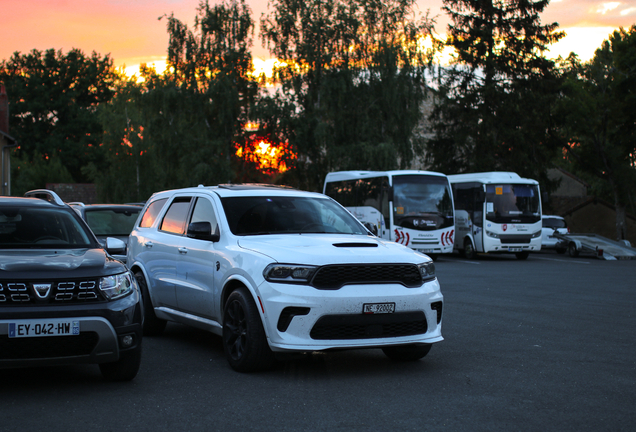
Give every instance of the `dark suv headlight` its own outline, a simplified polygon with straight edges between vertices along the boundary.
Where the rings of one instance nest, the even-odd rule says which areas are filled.
[[[318,268],[316,266],[289,264],[276,264],[269,264],[263,271],[263,275],[266,280],[270,282],[285,283],[309,283]]]
[[[101,278],[99,288],[103,295],[109,300],[113,300],[129,294],[134,290],[133,278],[130,272],[126,272],[120,274],[104,277]]]
[[[435,270],[435,266],[433,262],[425,262],[427,263],[419,264],[418,267],[422,277],[423,281],[433,280],[436,276]]]

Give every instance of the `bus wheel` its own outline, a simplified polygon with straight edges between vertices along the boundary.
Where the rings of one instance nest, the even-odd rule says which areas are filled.
[[[521,260],[525,260],[528,258],[529,254],[528,250],[523,252],[520,252],[515,254],[517,259]]]
[[[476,255],[474,248],[470,239],[466,239],[464,242],[464,250],[463,248],[464,253],[463,254],[466,259],[473,259],[477,256]]]

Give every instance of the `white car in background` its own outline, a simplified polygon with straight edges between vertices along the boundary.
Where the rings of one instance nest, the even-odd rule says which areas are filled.
[[[270,368],[277,354],[360,348],[381,348],[388,357],[397,360],[416,360],[425,356],[433,343],[442,341],[441,328],[443,299],[432,260],[427,256],[404,246],[377,238],[336,201],[322,194],[265,185],[222,185],[214,187],[196,187],[157,193],[150,198],[129,238],[127,263],[138,279],[145,305],[144,334],[161,334],[168,320],[207,330],[221,336],[227,360],[233,369],[243,372]]]
[[[570,233],[567,223],[563,217],[555,215],[542,215],[542,249],[555,249],[557,253],[565,253],[567,249],[567,244],[562,242],[562,241],[554,236],[555,231],[561,234],[566,234]]]

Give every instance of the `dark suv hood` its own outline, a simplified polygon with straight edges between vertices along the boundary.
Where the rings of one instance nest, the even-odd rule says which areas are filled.
[[[31,279],[58,277],[64,276],[69,278],[107,276],[124,272],[126,268],[123,264],[109,256],[104,249],[69,249],[27,250],[0,250],[0,279],[5,277],[18,278],[27,277]]]

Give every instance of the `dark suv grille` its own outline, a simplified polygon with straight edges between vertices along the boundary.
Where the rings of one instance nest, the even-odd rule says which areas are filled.
[[[417,265],[411,264],[380,264],[358,265],[342,264],[344,265],[329,265],[321,267],[317,272],[311,282],[312,286],[319,289],[338,289],[344,285],[348,284],[371,283],[377,284],[398,283],[411,288],[421,286],[423,281]]]
[[[317,340],[333,340],[364,339],[407,336],[427,333],[427,323],[424,311],[387,314],[361,315],[330,315],[324,316],[317,321],[310,333],[311,338]]]
[[[38,337],[18,338],[10,338],[6,335],[0,336],[0,357],[4,360],[35,359],[66,357],[78,356],[91,354],[100,339],[96,332],[83,332],[80,335],[72,336]]]
[[[99,291],[99,279],[75,279],[73,280],[51,281],[0,281],[0,305],[54,304],[80,303],[89,302],[100,301],[104,300]]]

